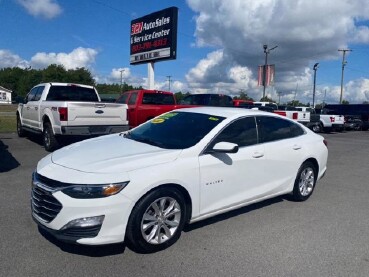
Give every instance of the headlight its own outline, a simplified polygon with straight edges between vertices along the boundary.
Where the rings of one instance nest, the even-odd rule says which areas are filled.
[[[73,198],[84,199],[98,198],[102,198],[114,195],[120,192],[129,182],[125,182],[121,183],[110,184],[100,185],[76,185],[62,189],[61,191],[69,196]]]

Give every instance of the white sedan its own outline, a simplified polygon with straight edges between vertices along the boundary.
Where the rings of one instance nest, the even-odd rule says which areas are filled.
[[[109,135],[79,142],[58,150],[42,159],[38,164],[32,180],[32,215],[40,227],[61,240],[80,244],[95,245],[125,242],[137,252],[154,252],[167,248],[178,239],[185,224],[191,223],[279,195],[290,194],[296,201],[303,201],[310,197],[318,180],[323,177],[326,170],[328,153],[327,144],[323,137],[318,135],[296,122],[272,113],[234,108],[201,107],[176,110],[157,117],[125,133]]]

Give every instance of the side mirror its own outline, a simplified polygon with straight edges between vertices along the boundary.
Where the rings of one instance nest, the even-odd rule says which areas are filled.
[[[239,149],[238,145],[234,143],[226,142],[219,142],[214,145],[213,148],[208,150],[207,153],[237,153]]]

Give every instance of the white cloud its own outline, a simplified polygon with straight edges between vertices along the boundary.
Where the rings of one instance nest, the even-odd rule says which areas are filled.
[[[15,54],[8,50],[0,50],[0,68],[13,67],[26,68],[29,66],[28,62],[24,60],[19,56]]]
[[[51,19],[57,17],[62,11],[62,9],[57,2],[58,1],[52,0],[17,0],[17,2],[27,10],[27,12],[33,16],[38,17],[42,17],[47,19]]]
[[[95,58],[98,53],[98,51],[94,49],[88,48],[84,48],[80,47],[75,49],[69,53],[48,53],[42,52],[35,54],[31,59],[31,63],[32,67],[37,68],[44,68],[51,64],[56,64],[63,65],[67,70],[72,69],[84,67],[88,68],[95,62]]]
[[[269,48],[278,45],[268,56],[268,64],[276,64],[275,88],[267,88],[268,94],[276,96],[276,91],[283,91],[285,97],[295,97],[296,85],[300,86],[298,93],[304,100],[311,102],[311,94],[312,74],[310,68],[315,62],[335,59],[340,60],[341,54],[336,50],[341,47],[346,47],[351,43],[369,43],[369,29],[366,25],[369,18],[369,7],[365,0],[349,1],[313,1],[267,0],[263,1],[245,0],[212,0],[211,2],[198,0],[187,0],[188,5],[197,13],[196,19],[196,43],[198,47],[214,47],[219,49],[210,54],[189,71],[186,77],[190,87],[203,91],[210,88],[214,90],[229,89],[228,93],[232,94],[241,82],[239,72],[236,78],[232,77],[238,65],[253,74],[247,75],[249,79],[244,85],[248,93],[260,98],[262,94],[261,88],[255,85],[258,65],[263,65],[265,57],[263,50],[263,44],[267,44]]]
[[[129,83],[129,81],[131,74],[130,68],[113,68],[110,75],[110,78],[109,78],[112,82],[119,83],[122,81],[126,83]]]

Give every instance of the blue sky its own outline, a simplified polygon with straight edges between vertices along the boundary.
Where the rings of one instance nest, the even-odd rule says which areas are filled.
[[[120,70],[124,69],[124,81],[131,84],[146,86],[147,65],[129,65],[129,40],[131,20],[171,6],[179,7],[177,60],[155,63],[155,85],[157,89],[168,90],[167,75],[172,76],[171,90],[175,92],[180,90],[194,93],[213,92],[237,95],[243,90],[258,101],[262,94],[262,88],[257,86],[257,67],[264,63],[263,43],[270,47],[279,46],[269,54],[268,61],[276,66],[275,85],[267,88],[267,95],[277,100],[277,92],[281,92],[281,102],[297,99],[303,102],[312,102],[313,66],[318,61],[316,97],[318,103],[324,101],[334,103],[339,102],[341,76],[342,54],[338,49],[353,49],[346,57],[343,98],[351,103],[361,103],[369,100],[369,20],[369,8],[366,1],[336,1],[242,0],[229,0],[145,1],[91,0],[69,1],[45,0],[0,0],[0,68],[17,66],[22,67],[43,68],[52,63],[63,64],[66,68],[87,67],[99,83],[120,83]]]

